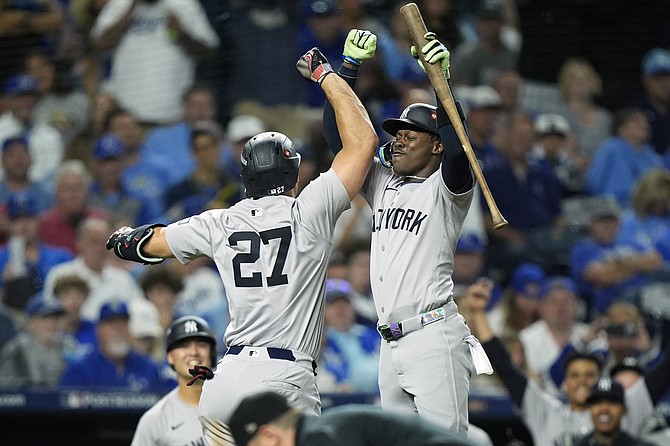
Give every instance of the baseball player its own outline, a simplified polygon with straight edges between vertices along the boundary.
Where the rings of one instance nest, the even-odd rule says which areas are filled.
[[[319,415],[321,406],[315,378],[314,361],[320,346],[323,327],[325,282],[335,223],[362,185],[378,143],[378,139],[368,115],[360,101],[344,80],[334,74],[329,63],[316,47],[299,58],[297,68],[304,77],[320,84],[333,106],[339,131],[342,135],[343,148],[334,159],[330,169],[309,184],[295,197],[300,158],[289,138],[277,132],[267,132],[254,136],[245,144],[241,157],[241,176],[248,197],[228,209],[211,210],[163,227],[160,223],[136,228],[123,227],[111,235],[107,246],[123,259],[152,264],[173,256],[183,263],[204,255],[213,259],[220,273],[229,303],[230,323],[225,333],[226,353],[217,366],[217,372],[212,380],[205,382],[200,402],[199,414],[206,439],[210,445],[233,444],[226,422],[235,406],[244,396],[261,388],[282,392],[292,403]]]
[[[565,377],[561,387],[567,398],[567,403],[555,396],[541,389],[538,383],[527,378],[524,373],[512,365],[510,357],[502,343],[494,334],[489,324],[485,311],[490,298],[490,292],[467,293],[463,304],[468,316],[468,323],[475,334],[479,337],[497,372],[515,404],[520,408],[522,417],[533,439],[533,443],[537,446],[571,445],[572,437],[576,434],[584,435],[594,428],[587,402],[591,387],[598,381],[601,373],[601,362],[592,354],[576,353],[566,359],[564,367]],[[666,373],[670,365],[670,348],[667,348],[663,359],[643,377],[626,389],[625,396],[628,410],[621,420],[621,428],[634,435],[638,435],[654,412],[654,405],[658,402],[670,383],[670,374]]]
[[[378,317],[378,329],[383,338],[380,357],[379,380],[382,408],[414,412],[438,424],[461,433],[467,432],[468,420],[467,404],[470,379],[473,370],[492,372],[483,350],[466,325],[452,298],[454,284],[452,280],[454,250],[473,197],[474,180],[467,158],[443,108],[418,102],[407,107],[397,119],[387,119],[381,125],[394,139],[381,147],[361,191],[372,208],[371,285]],[[345,43],[340,75],[353,86],[361,61],[373,57],[377,38],[368,31],[351,30]],[[449,78],[449,52],[433,33],[427,33],[428,43],[421,49],[428,63],[440,65],[445,76]],[[324,132],[330,147],[336,151],[341,146],[330,103],[326,103],[324,111]],[[474,364],[472,350],[478,352]],[[416,47],[410,50],[417,57]]]
[[[176,371],[178,385],[151,408],[143,414],[139,421],[130,446],[169,446],[198,445],[204,442],[203,435],[197,412],[202,390],[202,381],[194,380],[189,370],[198,366],[213,367],[216,362],[216,335],[205,320],[196,316],[184,316],[174,321],[166,332],[167,363]]]

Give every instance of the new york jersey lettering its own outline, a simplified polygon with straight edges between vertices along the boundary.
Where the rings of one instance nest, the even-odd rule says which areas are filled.
[[[389,208],[387,209],[378,209],[373,215],[372,232],[377,232],[383,230],[406,231],[418,235],[423,222],[429,215],[413,209],[395,208]]]

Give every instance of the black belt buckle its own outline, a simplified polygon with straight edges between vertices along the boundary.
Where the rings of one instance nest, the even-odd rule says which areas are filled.
[[[402,330],[401,323],[397,323],[389,324],[378,325],[377,329],[384,340],[388,342],[392,341],[397,340],[402,337]]]

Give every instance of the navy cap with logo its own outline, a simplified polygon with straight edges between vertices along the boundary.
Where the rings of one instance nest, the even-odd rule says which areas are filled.
[[[591,392],[586,401],[587,405],[591,405],[604,400],[621,404],[625,404],[625,399],[624,390],[621,384],[608,377],[603,377],[592,387]]]
[[[565,290],[574,295],[578,295],[578,289],[576,284],[574,280],[567,276],[563,276],[558,275],[554,276],[550,276],[543,281],[540,293],[541,298],[545,298],[551,291],[557,289],[561,289]]]
[[[543,269],[539,265],[532,263],[524,263],[517,266],[517,267],[512,274],[511,285],[516,292],[524,294],[528,284],[537,283],[540,289],[543,284],[546,276],[546,275]]]
[[[267,424],[287,412],[291,409],[285,397],[275,392],[265,391],[248,396],[242,400],[230,418],[228,424],[237,445],[238,446],[246,446],[248,442],[252,439],[262,425]]]
[[[123,302],[117,301],[112,301],[104,303],[100,310],[99,318],[99,322],[104,322],[113,319],[118,318],[122,318],[129,319],[130,315],[127,305]]]
[[[113,159],[120,159],[124,157],[125,153],[125,149],[119,138],[111,134],[105,134],[97,140],[93,150],[93,156],[96,160]]]
[[[659,76],[670,75],[670,51],[664,48],[654,48],[645,55],[642,64],[642,71],[649,76]]]
[[[305,16],[310,17],[314,17],[327,16],[336,14],[340,12],[340,8],[339,4],[337,0],[304,0],[302,9]]]
[[[3,153],[11,146],[15,144],[20,144],[25,148],[29,148],[29,142],[25,134],[17,135],[8,138],[3,141],[2,145],[2,149]]]
[[[4,93],[8,96],[14,96],[24,94],[36,94],[38,91],[38,82],[34,76],[27,74],[16,74],[7,80],[4,86]]]
[[[423,103],[416,103],[410,105],[404,109],[399,118],[393,118],[385,120],[382,124],[382,128],[391,135],[395,136],[398,130],[411,130],[431,133],[438,135],[436,107],[432,105]]]

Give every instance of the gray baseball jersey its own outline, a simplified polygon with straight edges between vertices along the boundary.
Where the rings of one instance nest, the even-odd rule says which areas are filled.
[[[205,442],[198,416],[198,406],[187,404],[179,398],[176,387],[141,416],[130,446],[204,446]]]
[[[451,297],[453,289],[453,253],[473,196],[473,190],[460,194],[452,194],[445,185],[439,169],[425,180],[400,178],[375,161],[363,187],[363,192],[373,212],[372,244],[370,265],[372,290],[380,324],[400,322],[441,306],[445,314],[442,319],[392,342],[382,341],[379,376],[381,403],[383,408],[416,413],[446,428],[463,433],[467,432],[468,422],[467,404],[470,378],[473,371],[473,362],[470,348],[474,346],[481,348],[470,332]]]
[[[584,435],[593,430],[593,424],[589,410],[579,411],[571,410],[570,406],[557,398],[542,390],[536,382],[529,379],[522,403],[522,417],[532,436],[535,446],[553,446],[570,445],[574,434]],[[643,379],[640,379],[625,392],[627,412],[622,420],[622,429],[634,435],[639,434],[647,419],[653,415],[654,408]]]
[[[258,347],[273,347],[297,350],[315,358],[319,350],[322,333],[326,274],[335,222],[342,212],[350,207],[349,197],[340,179],[334,171],[330,170],[306,186],[297,199],[286,196],[270,196],[257,199],[245,199],[228,209],[213,210],[173,223],[166,228],[167,241],[173,254],[184,264],[201,255],[212,257],[221,276],[229,303],[230,323],[225,333],[226,346],[247,345]]]
[[[453,291],[453,253],[473,196],[473,189],[463,194],[454,194],[446,188],[439,169],[424,181],[407,181],[375,161],[364,187],[363,192],[373,212],[371,263],[370,267],[372,288],[380,324],[401,320],[438,307],[446,303]]]

